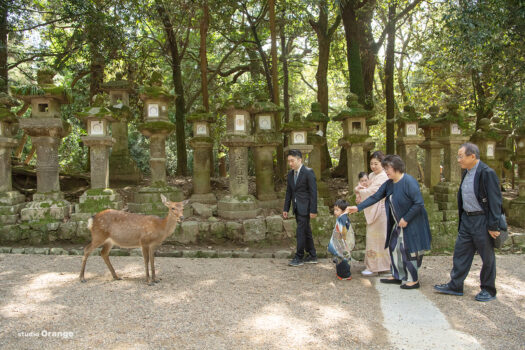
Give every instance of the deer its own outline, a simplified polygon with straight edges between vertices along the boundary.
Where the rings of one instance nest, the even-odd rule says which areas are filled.
[[[160,281],[156,279],[154,260],[155,249],[170,235],[174,232],[178,223],[182,222],[184,205],[189,201],[177,202],[172,202],[167,200],[165,196],[160,194],[162,202],[168,209],[168,213],[166,217],[162,218],[152,215],[147,215],[131,213],[119,210],[109,209],[104,210],[91,217],[88,221],[88,228],[91,232],[91,241],[84,249],[81,271],[79,277],[81,282],[86,282],[84,275],[86,263],[89,256],[93,250],[102,245],[101,256],[106,264],[112,275],[114,280],[122,280],[117,275],[109,259],[109,252],[114,245],[125,248],[142,248],[142,252],[144,260],[147,284],[151,286]],[[149,273],[148,262],[151,268],[151,279]]]

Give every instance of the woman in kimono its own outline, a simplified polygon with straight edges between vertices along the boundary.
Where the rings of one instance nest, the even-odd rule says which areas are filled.
[[[415,289],[420,287],[418,272],[421,265],[424,251],[430,250],[431,235],[428,217],[417,180],[409,174],[405,174],[405,164],[398,155],[389,155],[384,158],[382,165],[389,179],[379,188],[377,192],[362,202],[357,206],[349,207],[344,211],[348,213],[358,212],[386,198],[385,209],[387,216],[387,237],[385,247],[389,247],[392,277],[380,279],[380,283],[400,284],[402,289]]]
[[[366,244],[365,263],[366,269],[361,272],[363,276],[371,276],[377,273],[390,270],[390,258],[388,250],[385,248],[387,221],[385,209],[384,198],[364,210],[367,225],[366,230]],[[384,158],[384,154],[380,151],[376,151],[372,155],[370,162],[370,167],[372,171],[369,175],[368,186],[366,187],[360,185],[356,186],[354,190],[356,194],[356,203],[359,204],[375,193],[388,178],[381,164]]]

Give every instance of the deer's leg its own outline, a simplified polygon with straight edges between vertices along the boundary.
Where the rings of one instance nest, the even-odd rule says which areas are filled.
[[[122,280],[117,275],[110,261],[109,257],[109,253],[113,245],[111,242],[106,241],[103,246],[102,250],[101,251],[101,256],[106,264],[112,275],[115,280]]]
[[[156,283],[160,282],[160,281],[156,279],[155,270],[154,260],[154,256],[155,248],[157,247],[150,246],[149,252],[150,264],[151,269],[152,273],[152,282]]]
[[[100,240],[96,240],[92,239],[92,240],[84,249],[84,255],[82,261],[82,265],[80,275],[79,277],[81,282],[86,282],[84,275],[86,263],[89,256],[92,252],[95,249],[103,243],[104,242]]]
[[[148,268],[149,258],[149,247],[147,246],[142,246],[142,251],[144,260],[146,276],[146,281],[149,285],[153,285],[152,284],[150,280],[149,267]]]

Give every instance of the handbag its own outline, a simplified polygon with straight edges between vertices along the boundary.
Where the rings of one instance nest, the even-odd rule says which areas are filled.
[[[508,230],[508,226],[506,221],[506,217],[503,211],[503,208],[501,208],[501,214],[499,218],[499,222],[498,224],[500,235],[494,239],[494,247],[499,249],[502,248],[505,242],[509,238]],[[480,182],[482,185],[482,203],[484,208],[488,207],[487,200],[487,193],[484,181],[483,182],[480,175]]]
[[[509,236],[508,232],[508,228],[505,215],[503,212],[500,217],[499,223],[500,235],[494,239],[494,247],[499,249],[503,247],[504,243],[508,238]]]

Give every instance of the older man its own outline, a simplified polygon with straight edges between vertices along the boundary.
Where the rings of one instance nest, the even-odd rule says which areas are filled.
[[[448,283],[434,286],[435,290],[441,293],[455,295],[463,295],[463,285],[471,266],[475,252],[479,253],[483,263],[480,276],[480,283],[481,291],[476,295],[475,300],[484,302],[494,300],[496,296],[495,280],[496,276],[496,268],[493,239],[500,235],[499,220],[502,208],[502,198],[499,181],[495,171],[479,160],[480,155],[478,147],[471,143],[465,143],[459,148],[457,159],[463,170],[462,180],[458,194],[459,228],[453,256],[453,266]]]

